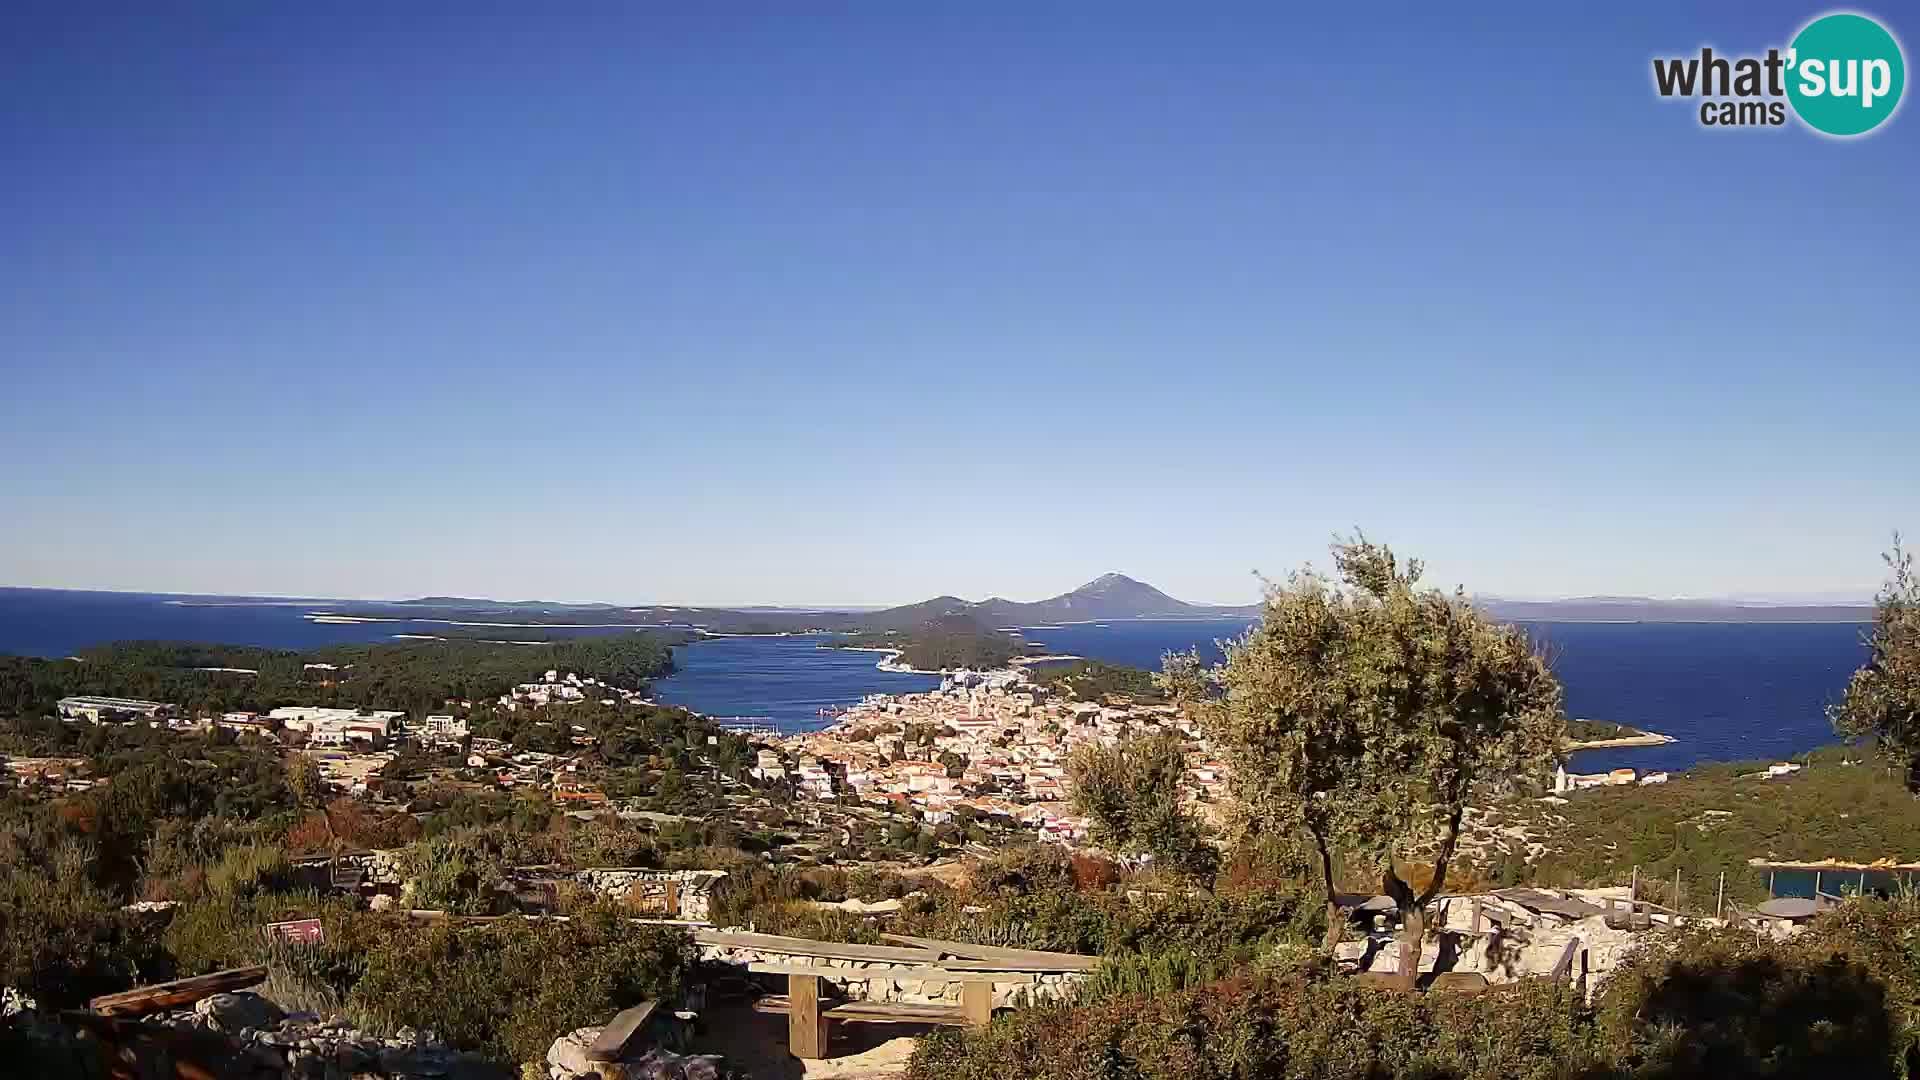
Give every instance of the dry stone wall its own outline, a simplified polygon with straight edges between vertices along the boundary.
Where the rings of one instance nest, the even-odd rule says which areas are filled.
[[[723,871],[707,870],[666,871],[636,868],[593,868],[579,871],[574,877],[577,882],[594,893],[643,910],[655,910],[680,919],[704,922],[709,918],[711,895],[714,886],[728,875]]]
[[[937,979],[897,977],[888,973],[931,965],[805,956],[737,946],[702,945],[701,960],[741,967],[756,963],[800,964],[832,970],[835,974],[823,976],[823,992],[849,1000],[926,1004],[959,1005],[964,983]],[[1065,999],[1085,974],[1078,972],[1027,973],[1019,984],[995,984],[993,996],[994,1007],[1010,1007]]]

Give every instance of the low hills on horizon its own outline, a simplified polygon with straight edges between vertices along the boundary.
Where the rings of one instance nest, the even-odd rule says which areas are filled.
[[[807,629],[850,631],[909,631],[935,622],[949,628],[969,620],[983,630],[1072,622],[1139,619],[1257,618],[1262,605],[1211,605],[1179,600],[1151,585],[1117,572],[1104,574],[1072,590],[1042,600],[1027,602],[991,597],[977,602],[946,594],[916,603],[875,610],[818,609],[502,601],[449,597],[432,597],[363,605],[391,617],[396,607],[417,618],[513,618],[544,623],[621,624],[666,624],[701,627],[713,632],[794,632]],[[1522,600],[1488,597],[1475,601],[1489,613],[1504,620],[1526,622],[1792,623],[1796,622],[1866,622],[1873,616],[1871,604],[1804,604],[1702,599],[1661,599],[1625,596],[1595,596],[1545,600]],[[342,614],[353,614],[356,605],[340,608]]]

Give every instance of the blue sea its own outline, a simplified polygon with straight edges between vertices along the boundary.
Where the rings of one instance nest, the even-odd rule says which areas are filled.
[[[280,599],[9,588],[0,588],[0,654],[58,657],[116,640],[170,640],[293,649],[311,649],[341,644],[388,641],[412,635],[444,635],[455,629],[442,621],[404,619],[405,608],[395,608],[393,621],[346,624],[317,623],[303,617],[305,613],[348,608],[358,611],[377,606],[369,603],[292,598]],[[633,632],[627,629],[540,627],[541,638]],[[512,627],[500,627],[491,632],[505,640],[515,637]],[[483,631],[485,627],[458,627],[462,636]]]
[[[1849,676],[1866,659],[1862,623],[1728,624],[1680,623],[1526,623],[1564,685],[1569,717],[1615,722],[1673,736],[1678,741],[1664,746],[1587,751],[1574,755],[1569,767],[1579,772],[1629,766],[1641,770],[1682,770],[1699,762],[1786,758],[1835,741],[1824,709],[1842,696]],[[1137,621],[1030,628],[1023,631],[1052,651],[1156,669],[1164,651],[1196,648],[1211,662],[1221,658],[1217,642],[1239,636],[1248,625],[1242,621]]]
[[[655,684],[654,698],[713,716],[743,720],[788,731],[816,728],[831,722],[821,711],[848,705],[871,693],[916,693],[936,688],[941,680],[937,676],[884,672],[876,667],[883,653],[822,648],[828,637],[799,635],[782,637],[718,637],[675,648],[676,674]]]
[[[1566,689],[1569,716],[1624,723],[1673,735],[1678,742],[1660,747],[1585,752],[1575,757],[1574,768],[1684,769],[1697,762],[1789,757],[1834,740],[1823,710],[1842,695],[1848,676],[1865,659],[1862,624],[1536,623],[1527,628],[1544,644]],[[300,617],[325,601],[267,601],[160,595],[0,589],[0,653],[61,657],[92,644],[137,637],[298,648],[392,639],[395,634],[430,634],[447,629],[435,623],[396,622],[338,625],[313,623]],[[676,649],[680,672],[656,685],[657,697],[713,715],[754,718],[787,731],[819,726],[823,709],[850,704],[869,692],[914,692],[937,684],[933,677],[880,672],[873,653],[821,649],[816,638],[794,637],[715,638]],[[1210,661],[1220,658],[1216,641],[1238,636],[1248,625],[1240,620],[1159,621],[1155,619],[1022,628],[1048,651],[1154,668],[1165,651],[1198,648]]]

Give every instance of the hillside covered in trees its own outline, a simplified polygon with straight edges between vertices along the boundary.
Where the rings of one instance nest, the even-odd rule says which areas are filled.
[[[172,642],[122,642],[85,650],[73,658],[52,659],[0,656],[0,717],[48,715],[59,698],[72,695],[111,695],[167,702],[189,711],[260,710],[291,704],[398,709],[418,713],[442,710],[446,699],[476,700],[494,697],[551,669],[595,676],[616,686],[637,690],[673,671],[671,646],[679,639],[669,635],[627,634],[564,640],[531,645],[474,641],[439,641],[344,645],[308,651]]]

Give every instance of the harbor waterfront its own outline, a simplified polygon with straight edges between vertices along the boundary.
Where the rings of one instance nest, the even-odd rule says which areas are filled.
[[[1824,710],[1843,693],[1847,677],[1865,658],[1859,623],[1766,624],[1541,623],[1528,625],[1547,650],[1566,689],[1569,717],[1603,720],[1671,737],[1671,743],[1583,750],[1573,754],[1568,769],[1585,773],[1627,766],[1642,771],[1684,770],[1702,762],[1789,758],[1835,740]],[[754,715],[778,731],[799,732],[827,726],[833,708],[852,705],[871,693],[917,693],[938,686],[938,677],[889,673],[875,667],[882,654],[818,648],[823,638],[717,638],[676,649],[677,673],[657,685],[658,697],[711,715]],[[1135,620],[1022,629],[1028,640],[1052,652],[1154,668],[1163,652],[1196,648],[1207,661],[1218,660],[1216,641],[1239,635],[1245,620]]]

